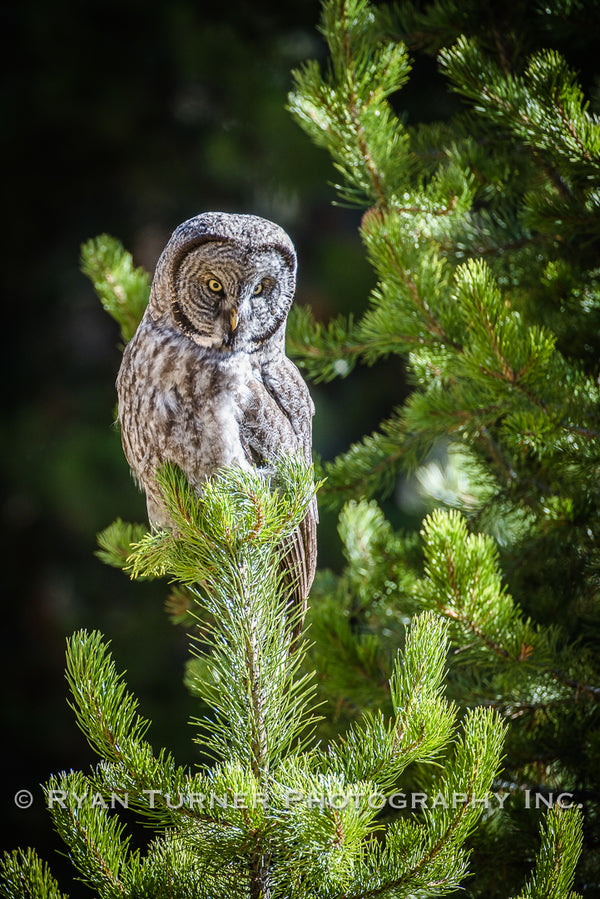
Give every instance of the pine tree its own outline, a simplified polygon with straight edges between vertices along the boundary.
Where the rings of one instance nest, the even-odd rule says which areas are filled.
[[[77,632],[67,643],[67,677],[77,722],[101,760],[90,772],[65,771],[51,778],[45,788],[49,810],[80,880],[100,897],[296,897],[437,896],[456,890],[467,875],[470,852],[467,841],[489,803],[491,786],[498,775],[505,728],[495,710],[478,708],[459,716],[457,705],[444,698],[449,626],[432,610],[415,617],[390,672],[388,715],[372,707],[339,738],[322,745],[316,738],[314,673],[302,669],[307,642],[298,642],[296,617],[282,604],[279,549],[303,517],[314,490],[312,472],[299,460],[282,458],[269,485],[259,475],[227,468],[207,484],[199,499],[176,468],[166,466],[159,476],[176,531],[158,532],[117,521],[99,537],[101,558],[138,578],[167,576],[194,599],[193,611],[182,614],[193,631],[194,658],[188,668],[188,686],[209,711],[194,722],[205,762],[194,771],[180,766],[166,748],[155,752],[146,737],[150,722],[143,718],[100,633]],[[521,896],[568,895],[581,839],[578,815],[553,811],[547,818],[536,866]],[[104,237],[85,246],[86,269],[114,286],[116,270],[129,273],[114,294],[125,337],[139,294],[147,280],[117,243]],[[0,865],[0,896],[67,899],[47,866],[31,849],[5,853]],[[147,851],[133,850],[119,809],[133,809],[155,832]],[[423,799],[416,813],[403,789],[409,769],[418,768]]]
[[[452,643],[450,691],[463,708],[483,705],[497,709],[509,725],[503,779],[512,801],[487,821],[474,851],[477,876],[466,887],[471,896],[506,895],[516,888],[532,856],[538,818],[528,806],[533,795],[541,806],[560,794],[585,810],[585,845],[578,876],[588,895],[600,895],[600,812],[598,535],[600,427],[598,377],[600,307],[599,248],[600,122],[590,109],[574,68],[558,47],[575,49],[575,64],[592,51],[598,3],[511,4],[501,9],[477,2],[371,4],[362,0],[328,0],[320,27],[330,50],[326,67],[310,61],[298,72],[289,107],[302,128],[333,157],[340,201],[363,209],[361,236],[377,282],[361,316],[318,323],[305,310],[296,319],[288,340],[298,362],[313,380],[329,380],[394,357],[412,389],[376,430],[321,467],[327,480],[321,498],[342,509],[338,525],[347,563],[340,577],[323,573],[312,603],[315,666],[325,674],[321,686],[340,711],[339,726],[372,701],[385,704],[387,672],[405,622],[425,608],[447,621]],[[435,55],[441,76],[462,102],[445,120],[408,126],[398,112],[411,66],[410,53]],[[420,528],[396,531],[385,517],[386,499],[403,484],[419,489],[425,520]]]
[[[189,688],[211,708],[211,714],[196,721],[197,739],[209,760],[195,772],[182,768],[166,750],[155,753],[146,737],[148,727],[99,633],[77,632],[68,643],[67,676],[79,725],[101,760],[92,772],[65,771],[47,782],[46,797],[55,825],[83,882],[102,897],[224,897],[403,896],[443,894],[456,888],[467,871],[468,852],[463,845],[478,820],[499,765],[504,729],[495,711],[477,709],[458,722],[456,706],[443,697],[447,646],[446,624],[429,612],[415,619],[389,684],[395,713],[387,719],[380,712],[367,715],[341,739],[323,748],[314,740],[314,678],[299,671],[305,649],[296,642],[297,617],[283,609],[279,546],[301,521],[313,494],[313,474],[298,460],[282,459],[269,486],[256,474],[226,469],[207,484],[200,501],[177,470],[166,467],[160,478],[177,532],[147,532],[120,563],[134,576],[169,576],[195,592],[202,610],[194,637],[196,659],[190,670]],[[380,811],[397,793],[404,769],[410,764],[428,765],[445,756],[448,765],[431,776],[438,802],[420,820],[402,817],[386,822]],[[0,870],[0,895],[7,897],[62,897],[58,885],[32,850],[6,854]],[[145,854],[132,850],[117,811],[125,805],[154,827],[156,835]],[[115,527],[103,550],[115,560]],[[565,833],[564,821],[556,820],[557,833]]]

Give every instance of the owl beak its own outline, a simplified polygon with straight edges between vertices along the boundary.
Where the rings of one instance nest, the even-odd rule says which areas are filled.
[[[236,329],[238,324],[238,314],[237,310],[234,306],[230,312],[230,322],[231,330],[233,333]]]

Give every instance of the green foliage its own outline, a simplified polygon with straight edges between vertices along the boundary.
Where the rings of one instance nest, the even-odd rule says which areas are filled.
[[[182,583],[195,584],[199,579],[208,581],[212,589],[214,579],[222,577],[224,565],[234,585],[236,575],[232,568],[231,553],[245,552],[246,546],[263,555],[256,564],[270,571],[276,563],[277,543],[289,537],[302,520],[315,489],[312,470],[304,466],[301,460],[289,455],[281,456],[274,464],[273,474],[265,484],[258,473],[237,468],[223,469],[208,482],[203,490],[201,504],[177,467],[168,463],[157,474],[178,539],[169,532],[149,532],[137,543],[125,566],[136,577],[141,575],[160,576],[169,571]]]
[[[540,849],[536,859],[536,872],[516,899],[574,899],[581,899],[580,895],[571,891],[575,873],[575,869],[582,846],[581,815],[578,809],[568,814],[556,807],[547,815],[542,832]]]
[[[257,749],[256,721],[248,712],[248,700],[262,703],[260,714],[266,742],[259,750],[272,762],[288,752],[306,726],[304,711],[313,690],[307,677],[294,678],[298,663],[297,656],[289,653],[291,635],[298,622],[299,609],[284,616],[272,593],[280,584],[281,546],[303,519],[314,492],[312,471],[290,457],[281,458],[275,468],[275,490],[266,488],[259,474],[238,469],[225,470],[206,485],[200,504],[180,472],[169,466],[163,472],[161,481],[178,536],[165,532],[150,534],[135,546],[128,562],[134,576],[141,574],[169,574],[185,585],[201,584],[204,606],[212,618],[211,652],[204,656],[203,668],[195,667],[189,683],[195,693],[210,702],[217,714],[202,724],[209,729],[211,749],[220,757],[252,762]],[[249,645],[257,655],[251,668],[246,664]],[[263,699],[271,689],[278,697],[277,703],[269,704]]]
[[[418,605],[435,609],[452,623],[454,643],[469,653],[493,654],[495,661],[514,662],[522,661],[527,664],[549,664],[556,641],[552,629],[542,632],[523,616],[502,584],[497,551],[492,539],[482,534],[469,534],[465,519],[458,513],[438,510],[425,520],[423,530],[425,563],[423,576],[413,586],[414,597]]]
[[[141,268],[134,267],[131,254],[126,251],[118,240],[105,234],[85,243],[81,249],[81,269],[91,280],[104,308],[119,324],[123,340],[126,344],[133,335],[142,317],[148,302],[150,290],[150,278],[147,272]]]
[[[67,677],[78,724],[101,759],[89,774],[71,771],[52,778],[44,789],[53,820],[80,878],[100,896],[292,896],[437,895],[456,889],[467,870],[469,852],[463,845],[482,814],[478,799],[487,796],[497,775],[505,728],[494,711],[476,710],[457,729],[456,708],[442,695],[448,643],[445,624],[428,612],[415,620],[391,674],[392,712],[364,716],[345,737],[322,749],[314,738],[314,688],[312,674],[300,672],[306,646],[295,639],[296,617],[285,612],[280,580],[281,542],[301,521],[314,492],[312,473],[302,461],[285,458],[277,465],[272,484],[265,484],[258,473],[223,469],[198,497],[177,470],[167,467],[161,474],[162,488],[175,519],[175,531],[151,533],[134,545],[126,565],[135,573],[160,572],[188,585],[196,572],[199,602],[212,612],[212,634],[201,628],[203,666],[198,667],[191,687],[211,707],[211,716],[200,722],[199,742],[212,760],[193,772],[177,764],[166,750],[155,753],[146,738],[148,727],[99,633],[78,632],[70,639],[67,652]],[[380,812],[399,788],[407,765],[431,763],[451,748],[451,763],[431,776],[441,799],[432,809],[387,823]],[[47,874],[32,857],[5,857],[7,877],[31,877],[31,896],[59,896]],[[133,848],[117,811],[123,806],[133,809],[155,829],[156,837],[145,853]],[[15,896],[9,884],[1,895]]]
[[[329,322],[326,327],[314,321],[309,310],[304,307],[293,307],[289,317],[286,335],[286,345],[290,353],[298,357],[302,368],[315,382],[329,381],[335,378],[349,374],[355,364],[357,351],[356,340],[353,335],[353,321],[351,315],[347,318],[339,317]],[[315,364],[311,364],[314,358]]]
[[[141,540],[147,531],[146,525],[123,522],[121,519],[117,519],[97,536],[97,540],[100,548],[96,554],[104,563],[116,568],[122,569],[130,556],[132,546]]]
[[[498,494],[515,485],[514,470],[537,458],[538,469],[561,466],[560,477],[567,475],[566,456],[573,465],[577,479],[585,474],[581,466],[581,443],[575,435],[586,433],[585,452],[590,461],[598,459],[597,384],[574,364],[570,364],[556,348],[556,339],[545,327],[529,324],[504,295],[488,266],[482,260],[472,260],[458,267],[452,276],[443,259],[433,253],[418,254],[418,268],[409,263],[416,247],[410,246],[401,220],[392,214],[369,213],[363,221],[363,235],[370,256],[382,278],[361,321],[353,329],[354,344],[346,332],[336,357],[345,361],[347,354],[360,355],[369,365],[393,352],[406,354],[416,388],[405,405],[383,423],[379,432],[366,438],[325,469],[329,482],[326,489],[347,496],[359,488],[363,494],[390,490],[401,470],[420,461],[441,437],[461,439],[492,466],[498,480]],[[307,354],[298,342],[294,345],[310,371],[320,364],[324,379],[335,371],[335,335],[332,331],[327,347],[318,339]]]
[[[69,899],[66,895],[60,891],[47,866],[37,856],[33,849],[29,848],[25,850],[19,849],[11,853],[6,852],[0,863],[0,892],[2,896],[13,898],[30,899],[37,897],[44,899]]]
[[[311,379],[324,381],[394,357],[400,358],[413,392],[390,410],[377,429],[322,466],[325,502],[341,508],[340,527],[346,561],[341,574],[321,573],[312,601],[313,657],[324,674],[321,690],[334,704],[338,722],[349,723],[370,700],[385,708],[393,700],[384,686],[404,622],[426,609],[445,620],[453,649],[449,662],[449,689],[461,707],[492,706],[508,721],[506,779],[529,790],[581,790],[588,800],[590,848],[597,839],[598,754],[586,736],[598,723],[598,561],[600,429],[598,382],[600,350],[597,193],[600,182],[599,126],[572,65],[554,43],[564,25],[583,42],[597,4],[530,5],[518,2],[501,10],[444,0],[428,3],[376,4],[328,0],[321,22],[330,57],[323,67],[313,62],[296,72],[289,110],[316,144],[327,149],[342,180],[336,187],[341,201],[364,207],[360,233],[377,282],[363,310],[350,321],[315,322],[306,311],[289,346]],[[568,895],[581,845],[580,818],[551,812],[544,828],[537,872],[522,895]],[[526,852],[519,854],[513,835],[517,826],[532,831],[538,821],[507,810],[475,851],[477,878],[467,888],[472,896],[497,895],[488,859],[505,857],[504,891],[516,891],[526,875]],[[439,71],[462,104],[451,98],[445,119],[410,125],[400,112],[411,52],[437,55]],[[400,497],[408,486],[418,497],[422,513],[442,504],[423,521],[420,547],[410,532],[394,530],[374,501]],[[593,850],[582,855],[582,883],[600,883]]]
[[[577,75],[556,50],[543,50],[531,56],[523,73],[506,73],[480,49],[477,42],[462,35],[452,48],[440,52],[440,62],[455,90],[474,101],[474,110],[545,156],[569,182],[571,187],[584,182],[596,177],[600,160],[600,126],[596,117],[588,113],[588,103],[577,80]]]
[[[331,66],[326,78],[322,78],[317,63],[308,63],[301,72],[296,73],[296,90],[290,99],[291,110],[317,144],[328,149],[344,181],[338,188],[343,200],[349,203],[380,202],[388,191],[399,192],[405,182],[406,136],[390,109],[387,98],[407,81],[410,68],[405,50],[402,46],[380,39],[374,27],[374,22],[367,0],[352,0],[348,3],[329,3],[324,6],[322,29],[331,45]]]
[[[135,887],[139,868],[139,853],[129,851],[129,839],[123,836],[124,826],[117,817],[109,814],[109,801],[104,799],[97,783],[80,772],[70,771],[52,779],[45,785],[55,827],[65,844],[69,847],[71,859],[83,882],[89,885],[103,899],[130,892]],[[86,635],[81,634],[80,639],[85,640]]]
[[[328,752],[328,762],[335,771],[342,771],[353,780],[375,780],[381,788],[390,789],[405,769],[416,760],[431,761],[438,758],[454,736],[456,710],[443,696],[447,644],[445,626],[429,613],[415,620],[402,655],[397,657],[390,684],[393,713],[393,726],[389,725],[380,713],[373,717],[368,715],[363,723],[353,725],[345,735],[343,743],[330,745]],[[500,726],[498,736],[503,732]]]

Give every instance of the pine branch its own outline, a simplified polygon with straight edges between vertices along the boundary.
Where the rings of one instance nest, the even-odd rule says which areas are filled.
[[[363,218],[361,233],[370,259],[376,270],[380,280],[371,300],[371,309],[366,312],[359,325],[359,335],[370,343],[365,355],[367,361],[373,362],[391,350],[381,345],[383,335],[392,340],[391,347],[396,354],[416,351],[425,346],[441,346],[460,347],[459,335],[456,331],[457,317],[451,301],[451,273],[443,260],[423,241],[420,253],[415,256],[414,235],[406,231],[405,222],[397,214],[383,214],[370,210]]]
[[[264,485],[256,473],[226,470],[207,483],[200,499],[175,469],[167,467],[159,477],[175,523],[175,534],[152,534],[135,547],[129,562],[134,572],[165,572],[188,584],[193,568],[203,583],[204,603],[214,619],[213,647],[195,687],[214,709],[211,720],[203,723],[213,753],[221,759],[210,773],[189,776],[163,757],[154,766],[142,740],[146,727],[97,638],[77,638],[71,650],[70,679],[82,725],[109,764],[96,775],[104,790],[130,772],[140,806],[141,766],[171,791],[213,790],[244,796],[242,810],[223,809],[210,814],[189,810],[178,815],[162,802],[156,819],[176,823],[188,845],[201,843],[212,859],[226,860],[230,873],[246,870],[249,895],[306,895],[308,890],[345,890],[348,896],[371,881],[353,873],[370,867],[378,806],[373,797],[391,792],[400,773],[413,761],[430,762],[449,744],[455,730],[455,710],[441,695],[447,644],[444,625],[430,614],[415,620],[392,679],[393,716],[389,722],[380,715],[356,726],[342,743],[323,754],[310,747],[311,679],[297,674],[303,648],[290,653],[290,628],[279,606],[276,544],[299,523],[312,496],[312,474],[292,460],[283,460],[278,469],[277,490]],[[432,882],[433,872],[443,886],[455,886],[465,870],[466,855],[460,847],[481,811],[465,807],[447,817],[438,812],[424,824],[414,825],[413,855],[397,854],[393,827],[383,875],[393,887],[401,863],[408,883]],[[498,765],[502,729],[495,721],[493,728],[477,732],[469,724],[458,744],[458,784],[488,791],[489,769]],[[106,877],[116,890],[116,872],[125,866],[115,829],[113,857]],[[71,839],[82,846],[82,863],[96,843],[91,824]],[[139,875],[136,860],[128,868],[131,884]],[[66,814],[65,836],[74,816]],[[323,798],[316,806],[310,799],[314,794]],[[350,798],[340,806],[334,797]],[[265,800],[255,811],[258,794]]]
[[[581,813],[578,809],[562,810],[555,806],[546,816],[542,832],[540,849],[536,859],[536,865],[534,875],[516,899],[582,899],[577,893],[571,891],[575,874],[575,869],[581,852],[583,839]]]
[[[380,715],[366,718],[362,723],[353,725],[344,738],[343,743],[329,745],[326,765],[337,773],[343,773],[351,781],[375,781],[380,789],[390,791],[404,769],[417,759],[429,762],[437,758],[446,747],[454,734],[456,709],[443,698],[443,685],[447,647],[446,626],[431,615],[426,614],[414,621],[402,655],[397,657],[390,684],[394,716],[390,725]]]
[[[118,518],[97,536],[97,541],[100,548],[96,553],[97,557],[106,564],[112,567],[123,569],[127,567],[127,561],[135,544],[142,540],[148,529],[146,525],[127,523]]]
[[[150,276],[141,268],[134,268],[131,254],[125,251],[121,243],[111,236],[104,234],[85,243],[81,248],[81,271],[90,278],[105,310],[116,320],[120,327],[123,340],[126,344],[135,332],[147,305],[150,291]]]
[[[60,891],[46,864],[40,860],[32,848],[15,850],[11,853],[5,852],[0,862],[0,895],[5,899],[58,899],[68,899],[68,895]]]
[[[289,97],[289,109],[317,144],[327,148],[344,180],[337,188],[343,200],[353,205],[364,202],[386,208],[391,196],[399,195],[406,180],[407,171],[411,166],[406,152],[407,138],[403,128],[385,100],[388,96],[401,88],[407,79],[410,68],[405,50],[401,45],[383,40],[374,29],[374,22],[369,4],[364,0],[336,0],[324,6],[322,30],[330,45],[331,65],[323,78],[316,63],[308,63],[303,70],[294,72],[295,90]],[[377,85],[373,91],[373,80],[377,72]]]
[[[227,468],[207,482],[199,499],[178,470],[167,466],[159,477],[176,531],[149,534],[134,549],[128,562],[134,577],[144,574],[169,574],[186,585],[203,585],[199,598],[212,619],[215,648],[204,660],[204,679],[196,683],[192,672],[191,687],[212,703],[214,717],[198,723],[209,732],[214,754],[224,759],[244,759],[260,783],[272,766],[297,743],[311,716],[303,710],[314,690],[307,677],[296,678],[299,659],[290,649],[299,609],[282,618],[279,594],[281,587],[279,548],[301,523],[314,493],[313,474],[299,461],[286,456],[275,467],[273,490],[264,484],[259,473]]]
[[[337,377],[344,377],[352,371],[359,355],[365,351],[365,346],[358,341],[352,317],[337,317],[325,325],[315,321],[309,308],[303,307],[293,307],[289,317],[286,338],[287,349],[298,365],[315,383],[327,382]]]
[[[425,541],[425,577],[414,585],[414,597],[419,607],[433,608],[451,624],[452,639],[464,657],[471,657],[475,653],[491,654],[497,663],[514,665],[535,671],[559,685],[568,688],[571,699],[583,695],[596,701],[600,696],[600,689],[567,675],[555,665],[557,658],[576,658],[575,647],[564,646],[559,652],[558,646],[564,639],[555,628],[534,627],[531,621],[523,617],[521,611],[502,586],[497,551],[491,539],[482,535],[468,535],[465,519],[459,513],[436,511],[425,520],[422,533]]]
[[[439,894],[456,888],[466,873],[466,855],[459,847],[473,828],[481,813],[473,799],[485,795],[490,788],[498,763],[503,740],[502,726],[498,718],[482,709],[466,717],[464,736],[457,745],[449,774],[442,788],[448,798],[447,807],[427,809],[424,816],[428,826],[426,832],[416,828],[412,820],[395,822],[384,850],[370,847],[355,887],[347,893],[351,898],[384,896],[393,890],[401,896],[430,891]],[[472,754],[486,745],[486,749],[476,756]],[[458,803],[450,797],[463,797]]]
[[[523,75],[507,75],[481,52],[476,42],[462,36],[453,48],[441,52],[440,61],[455,89],[476,102],[475,110],[509,130],[531,148],[544,154],[556,166],[559,179],[568,170],[569,176],[584,179],[597,176],[600,163],[600,122],[587,112],[587,104],[574,73],[557,51],[545,50],[532,56]],[[569,195],[569,181],[555,179],[555,185],[560,192]]]
[[[130,794],[131,802],[145,815],[152,819],[171,821],[173,814],[165,804],[164,797],[170,794],[200,793],[205,785],[201,777],[191,778],[185,769],[176,765],[171,755],[163,752],[155,756],[149,743],[143,739],[150,723],[137,714],[137,701],[126,689],[122,677],[117,674],[114,664],[99,634],[82,631],[75,634],[67,647],[67,678],[72,694],[71,706],[75,712],[79,726],[92,746],[107,764],[98,771],[98,789]],[[156,794],[164,798],[155,803],[152,798]]]
[[[117,896],[129,896],[134,885],[139,864],[139,852],[129,852],[129,837],[123,838],[124,825],[115,817],[109,815],[108,806],[97,793],[96,802],[92,798],[96,792],[91,781],[78,771],[51,778],[46,787],[46,791],[51,803],[53,821],[58,833],[70,850],[70,856],[83,881],[96,891],[98,896],[107,899]]]

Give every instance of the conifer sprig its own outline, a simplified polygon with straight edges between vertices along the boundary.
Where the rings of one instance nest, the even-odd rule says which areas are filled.
[[[117,895],[128,895],[135,888],[140,866],[140,852],[130,850],[130,838],[124,834],[125,826],[118,817],[109,814],[109,806],[92,780],[80,772],[71,771],[52,778],[46,786],[46,793],[51,799],[53,821],[58,834],[69,849],[72,862],[79,873],[82,881],[95,890],[101,899],[108,899]]]
[[[446,749],[455,732],[456,724],[456,708],[443,697],[447,647],[447,626],[431,613],[425,613],[414,621],[401,656],[397,657],[390,682],[393,716],[390,723],[386,723],[382,715],[367,716],[364,723],[353,725],[344,738],[343,743],[329,745],[326,764],[343,773],[351,780],[364,781],[374,780],[380,788],[390,790],[404,770],[415,760],[433,761]]]
[[[141,574],[168,575],[182,583],[200,588],[199,599],[211,616],[213,650],[203,657],[202,678],[190,677],[190,687],[213,705],[214,715],[201,724],[208,729],[216,757],[246,761],[260,777],[295,745],[308,724],[305,710],[313,689],[307,677],[297,677],[298,653],[289,653],[300,610],[291,610],[284,616],[278,596],[281,586],[280,562],[283,542],[294,532],[304,517],[315,491],[312,470],[288,455],[276,462],[270,487],[255,470],[225,469],[205,484],[200,499],[175,467],[166,466],[158,476],[174,523],[174,532],[153,532],[134,547],[128,563],[134,577]],[[272,695],[279,697],[276,705],[267,698]]]
[[[389,196],[398,194],[406,182],[406,171],[409,160],[406,151],[406,134],[386,99],[406,82],[410,69],[406,52],[402,45],[384,40],[377,32],[369,4],[364,0],[337,0],[324,6],[322,29],[330,43],[332,64],[324,78],[317,63],[309,63],[300,71],[295,72],[296,90],[290,97],[290,109],[318,144],[328,149],[344,181],[336,186],[343,201],[350,204],[373,203],[384,208],[387,204]]]
[[[458,742],[444,782],[440,786],[440,794],[448,799],[425,811],[423,823],[417,823],[414,818],[396,820],[389,826],[386,844],[371,842],[367,844],[354,882],[345,895],[354,899],[361,897],[428,895],[443,895],[454,890],[467,873],[468,853],[459,848],[472,830],[480,816],[480,809],[475,799],[484,795],[494,776],[494,768],[502,748],[503,729],[497,717],[484,710],[467,715],[462,736]],[[495,744],[495,752],[475,759],[472,753],[475,746]]]
[[[0,862],[0,896],[24,899],[68,899],[67,894],[61,892],[47,865],[41,861],[32,848],[14,850],[10,853],[6,852]]]
[[[148,529],[146,525],[123,522],[119,517],[96,537],[99,547],[96,553],[97,557],[106,564],[116,568],[122,569],[126,567],[128,558],[131,554],[132,546],[142,540]]]
[[[104,763],[96,771],[95,778],[99,790],[107,790],[128,795],[132,803],[150,818],[171,817],[163,801],[153,802],[151,791],[163,797],[169,794],[186,793],[202,790],[201,777],[196,784],[184,768],[177,766],[172,756],[162,750],[156,757],[151,746],[144,738],[150,722],[137,714],[137,700],[127,689],[122,676],[118,673],[100,633],[80,631],[72,637],[67,646],[67,678],[72,694],[70,705],[74,709],[79,726]]]
[[[360,354],[366,350],[366,346],[361,342],[356,334],[352,316],[345,317],[339,316],[329,322],[326,326],[315,321],[309,309],[305,307],[293,307],[289,317],[286,332],[286,348],[297,360],[300,368],[316,383],[330,381],[337,377],[344,377],[352,371]]]
[[[575,73],[556,50],[543,50],[533,55],[522,73],[507,74],[487,55],[481,51],[476,41],[461,36],[453,47],[441,51],[439,59],[455,90],[475,101],[474,111],[489,118],[511,132],[533,150],[539,151],[556,165],[562,177],[568,176],[568,181],[561,183],[555,178],[555,188],[566,196],[570,186],[597,178],[600,165],[600,123],[597,117],[591,114]]]
[[[424,577],[415,583],[413,591],[419,606],[436,609],[451,625],[454,635],[453,642],[467,652],[493,653],[496,662],[516,662],[543,667],[550,665],[556,648],[557,636],[551,627],[544,631],[533,626],[531,621],[525,618],[502,584],[497,550],[492,539],[484,534],[469,534],[464,517],[457,512],[437,510],[425,519],[422,532],[424,543]]]
[[[536,858],[536,865],[533,875],[516,899],[568,899],[582,899],[579,894],[571,890],[575,875],[575,870],[582,846],[582,815],[579,809],[572,809],[567,812],[556,806],[547,813],[542,828],[540,848]]]
[[[150,277],[144,269],[134,266],[131,254],[125,250],[119,241],[106,233],[85,243],[81,248],[81,269],[91,280],[104,308],[119,324],[124,344],[129,341],[137,328],[148,302],[150,291]]]

